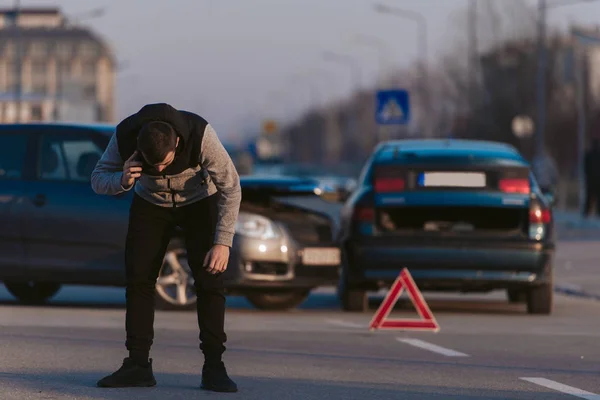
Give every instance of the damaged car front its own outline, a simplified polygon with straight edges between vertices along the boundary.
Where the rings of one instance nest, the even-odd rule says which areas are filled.
[[[243,176],[241,180],[242,192],[242,202],[228,268],[224,274],[225,286],[228,294],[245,296],[254,307],[265,310],[282,310],[294,308],[302,303],[313,289],[322,286],[337,286],[341,261],[339,248],[334,244],[335,221],[328,209],[333,209],[316,180],[302,178]],[[190,307],[195,303],[193,281],[181,246],[176,246],[167,253],[161,276],[172,276],[174,270],[180,270],[182,279],[168,279],[170,288],[160,284],[167,281],[159,277],[156,288],[163,301],[172,302],[173,308]],[[185,305],[178,300],[177,292],[183,290],[187,292]]]

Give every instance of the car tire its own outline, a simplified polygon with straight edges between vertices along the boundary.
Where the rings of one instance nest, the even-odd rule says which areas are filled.
[[[252,292],[246,293],[246,298],[252,305],[258,309],[268,311],[281,311],[293,309],[297,307],[304,302],[310,293],[310,290],[302,289],[300,290],[295,290],[271,292]]]
[[[349,312],[364,312],[368,310],[368,299],[367,292],[363,290],[354,289],[342,288],[340,292],[340,300],[343,310]]]
[[[515,304],[519,303],[523,303],[527,301],[527,294],[526,292],[522,290],[512,289],[508,289],[507,291],[507,295],[509,302],[510,303]]]
[[[527,309],[529,314],[549,315],[552,311],[553,307],[553,298],[554,288],[552,283],[546,283],[539,286],[530,289],[527,295]]]
[[[21,302],[25,304],[42,304],[54,296],[60,290],[61,285],[57,283],[41,282],[4,282],[5,286],[9,292]]]
[[[159,310],[180,311],[195,310],[197,301],[194,283],[193,275],[189,266],[185,249],[177,243],[172,243],[166,251],[156,285],[155,308]]]
[[[341,305],[342,311],[353,312],[364,312],[368,310],[368,300],[367,291],[352,286],[348,280],[348,274],[347,270],[348,266],[348,258],[344,251],[342,253],[342,264],[339,284],[338,289],[338,295]]]

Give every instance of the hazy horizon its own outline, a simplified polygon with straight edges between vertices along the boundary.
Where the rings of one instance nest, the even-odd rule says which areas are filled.
[[[118,59],[128,65],[117,78],[117,118],[121,119],[150,102],[163,101],[201,114],[215,126],[220,136],[229,139],[247,133],[249,128],[258,129],[261,118],[298,113],[309,101],[309,92],[304,84],[292,81],[291,77],[312,70],[323,71],[322,75],[313,77],[327,101],[349,94],[352,87],[348,68],[324,61],[321,56],[322,51],[333,50],[355,57],[361,65],[363,86],[374,83],[378,72],[378,58],[375,49],[351,43],[356,33],[379,37],[386,45],[386,55],[394,68],[404,67],[418,60],[416,28],[414,22],[375,13],[371,7],[376,1],[344,0],[344,7],[340,8],[341,1],[325,0],[196,0],[172,0],[168,2],[153,0],[120,1],[116,0],[21,0],[22,7],[43,6],[57,6],[70,17],[100,7],[106,7],[105,16],[84,21],[113,46]],[[437,55],[451,50],[455,39],[466,35],[466,26],[460,23],[460,14],[466,8],[467,0],[381,0],[382,3],[420,12],[428,19],[429,62],[435,63]],[[570,21],[585,24],[596,24],[596,18],[600,13],[600,2],[558,8],[549,12],[549,21],[563,26]],[[13,1],[0,1],[3,7],[13,7]]]

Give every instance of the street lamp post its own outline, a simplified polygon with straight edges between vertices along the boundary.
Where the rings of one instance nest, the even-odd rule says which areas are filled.
[[[378,67],[380,78],[381,85],[383,86],[384,80],[384,73],[389,67],[389,50],[386,44],[379,38],[374,36],[362,34],[358,34],[353,38],[353,42],[356,44],[365,46],[373,48],[377,50],[378,54]]]
[[[383,14],[387,14],[410,20],[416,23],[418,28],[417,43],[418,48],[417,49],[420,54],[422,66],[426,69],[428,62],[428,33],[427,20],[421,13],[392,6],[381,4],[375,4],[374,7],[375,11]]]
[[[422,92],[423,108],[428,108],[430,103],[428,79],[428,31],[427,20],[424,15],[418,12],[384,4],[375,4],[374,9],[377,13],[392,15],[401,18],[409,20],[417,24],[418,31],[417,36],[417,50],[420,54],[420,60],[421,68],[419,69],[420,77],[420,85]],[[422,122],[425,127],[426,135],[430,137],[430,130],[431,126],[430,119],[425,119]]]
[[[359,89],[361,88],[361,71],[360,66],[357,60],[351,56],[330,51],[323,52],[323,59],[327,61],[345,65],[349,67],[351,75],[352,85]]]

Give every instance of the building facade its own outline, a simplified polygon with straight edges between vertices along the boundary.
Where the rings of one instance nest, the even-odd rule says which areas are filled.
[[[113,122],[115,117],[114,93],[115,79],[115,62],[113,54],[108,45],[88,28],[71,24],[59,9],[22,8],[18,12],[14,9],[0,9],[0,122],[5,123],[43,121],[98,122]]]

